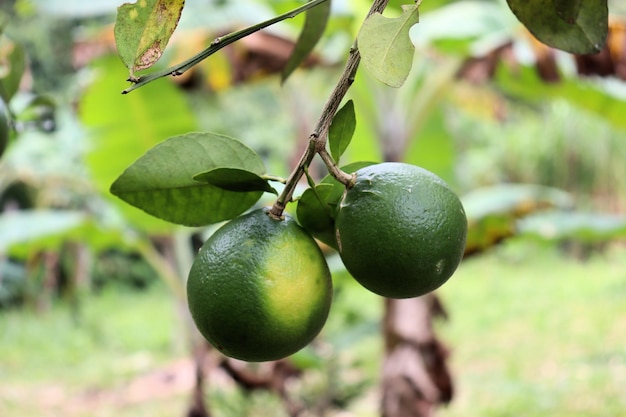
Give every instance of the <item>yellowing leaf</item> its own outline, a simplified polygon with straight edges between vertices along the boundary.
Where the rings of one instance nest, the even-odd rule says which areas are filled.
[[[129,70],[131,80],[135,79],[134,72],[151,67],[159,59],[178,23],[184,4],[184,0],[139,0],[135,3],[126,3],[119,7],[114,31],[118,54]]]
[[[392,87],[399,87],[403,84],[411,70],[415,48],[410,39],[409,34],[410,28],[419,21],[418,4],[403,6],[403,14],[396,18],[387,18],[377,13],[366,19],[357,37],[358,47],[362,57],[363,64],[370,73],[380,81]]]

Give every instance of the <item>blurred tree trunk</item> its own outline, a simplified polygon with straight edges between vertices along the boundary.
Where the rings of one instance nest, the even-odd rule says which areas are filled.
[[[453,394],[453,384],[447,364],[448,351],[435,335],[432,321],[438,316],[447,317],[438,298],[433,293],[421,297],[406,299],[386,299],[385,304],[385,313],[383,323],[385,343],[385,353],[382,372],[382,417],[425,417],[434,415],[434,410],[438,405],[449,403]]]

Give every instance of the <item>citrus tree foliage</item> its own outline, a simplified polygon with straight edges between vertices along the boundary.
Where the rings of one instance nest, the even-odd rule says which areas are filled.
[[[542,42],[552,47],[579,54],[595,53],[600,52],[604,44],[608,30],[608,10],[606,1],[585,0],[507,0],[511,9],[522,23]]]
[[[349,101],[339,108],[360,64],[379,81],[391,87],[402,87],[411,71],[415,49],[409,35],[412,27],[419,23],[419,1],[404,5],[399,15],[392,17],[383,16],[388,1],[376,0],[360,28],[343,74],[322,113],[316,128],[309,138],[309,145],[299,164],[287,180],[282,180],[267,174],[261,159],[237,139],[211,133],[180,134],[158,144],[129,166],[111,187],[111,192],[131,204],[165,221],[188,225],[203,225],[233,218],[252,207],[264,192],[276,192],[270,181],[281,181],[286,184],[276,201],[273,211],[278,216],[292,199],[296,184],[316,155],[321,156],[330,174],[317,184],[309,177],[310,188],[303,193],[298,204],[298,217],[303,226],[322,241],[334,246],[332,234],[335,210],[345,184],[351,179],[350,173],[368,163],[360,163],[339,169],[338,164],[342,153],[348,148],[356,126],[354,103]],[[135,71],[150,68],[162,54],[183,10],[184,2],[180,0],[150,0],[119,6],[115,29],[116,40],[120,57],[129,70],[129,79],[132,83],[126,93],[164,76],[181,74],[225,46],[264,28],[302,13],[306,13],[305,23],[282,75],[283,82],[305,60],[323,35],[330,15],[330,0],[312,0],[292,10],[260,23],[215,39],[208,48],[178,65],[154,73],[136,76]],[[535,0],[529,1],[507,0],[510,9],[538,40],[556,48],[579,54],[598,52],[604,44],[608,25],[608,9],[606,0]],[[454,25],[466,24],[461,15]]]

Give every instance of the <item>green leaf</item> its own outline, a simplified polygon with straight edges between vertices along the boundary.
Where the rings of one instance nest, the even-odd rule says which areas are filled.
[[[573,22],[577,20],[583,0],[552,0],[554,4],[555,9],[560,18],[567,22]]]
[[[353,137],[356,126],[356,119],[353,100],[349,100],[342,108],[338,110],[333,119],[329,131],[329,146],[331,154],[337,164],[339,162],[340,158],[348,147]]]
[[[301,65],[311,52],[320,39],[324,32],[329,18],[331,6],[331,1],[327,1],[308,10],[305,14],[305,23],[296,44],[282,73],[281,79],[283,83],[299,65]]]
[[[262,195],[261,191],[240,192],[226,190],[207,183],[198,182],[193,179],[195,174],[221,167],[233,167],[263,175],[265,171],[263,162],[257,154],[240,141],[229,137],[211,133],[189,133],[184,135],[173,137],[159,144],[147,152],[128,168],[111,186],[111,192],[128,203],[143,210],[152,215],[170,222],[190,226],[200,226],[231,219],[242,213],[254,205]]]
[[[608,9],[606,0],[507,0],[509,7],[517,17],[536,38],[548,46],[576,54],[590,54],[600,52],[604,46],[608,32]]]
[[[419,21],[418,4],[403,6],[403,14],[396,18],[387,18],[378,13],[372,15],[366,19],[360,30],[357,38],[359,51],[362,57],[363,64],[370,73],[378,80],[392,87],[401,87],[411,70],[415,48],[410,39],[409,32],[410,28]]]
[[[226,190],[243,192],[256,191],[271,192],[269,193],[278,194],[276,190],[268,184],[268,180],[251,171],[235,168],[221,167],[199,173],[193,176],[194,180],[207,183]]]
[[[0,41],[0,96],[7,104],[18,90],[20,82],[26,68],[26,55],[23,47],[20,45],[11,41],[7,41],[6,37],[2,37]]]
[[[332,196],[334,190],[334,186],[330,184],[319,184],[314,187],[306,189],[304,193],[299,198],[296,212],[298,220],[301,226],[317,239],[337,250],[337,244],[335,239],[334,224],[334,220],[331,214],[331,209],[326,201]]]
[[[118,52],[120,57],[130,72],[130,80],[134,79],[134,72],[151,67],[160,57],[177,25],[184,5],[184,0],[140,0],[133,4],[126,3],[118,8],[114,32]]]
[[[336,180],[330,175],[326,175],[319,184],[306,190],[298,200],[298,204],[296,213],[299,222],[308,232],[318,239],[331,247],[337,249],[335,238],[334,219],[336,215],[336,211],[345,189],[345,186]],[[348,173],[352,173],[361,168],[374,164],[373,162],[355,162],[342,167],[341,170]]]

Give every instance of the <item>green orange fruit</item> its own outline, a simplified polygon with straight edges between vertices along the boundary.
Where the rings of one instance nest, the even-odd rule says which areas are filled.
[[[375,293],[389,298],[407,298],[419,296],[437,289],[450,278],[458,266],[463,256],[467,233],[467,221],[464,209],[458,197],[443,180],[423,168],[403,163],[383,163],[369,166],[356,171],[354,185],[346,190],[340,202],[335,221],[335,228],[338,248],[343,263],[352,276],[365,287]]]
[[[332,285],[330,272],[323,254],[314,239],[298,225],[294,219],[286,215],[280,221],[270,217],[266,209],[259,209],[230,221],[215,232],[203,245],[193,263],[187,283],[187,295],[190,312],[199,331],[211,344],[227,356],[251,362],[256,362],[280,359],[295,353],[313,340],[321,330],[328,316],[332,297]]]

